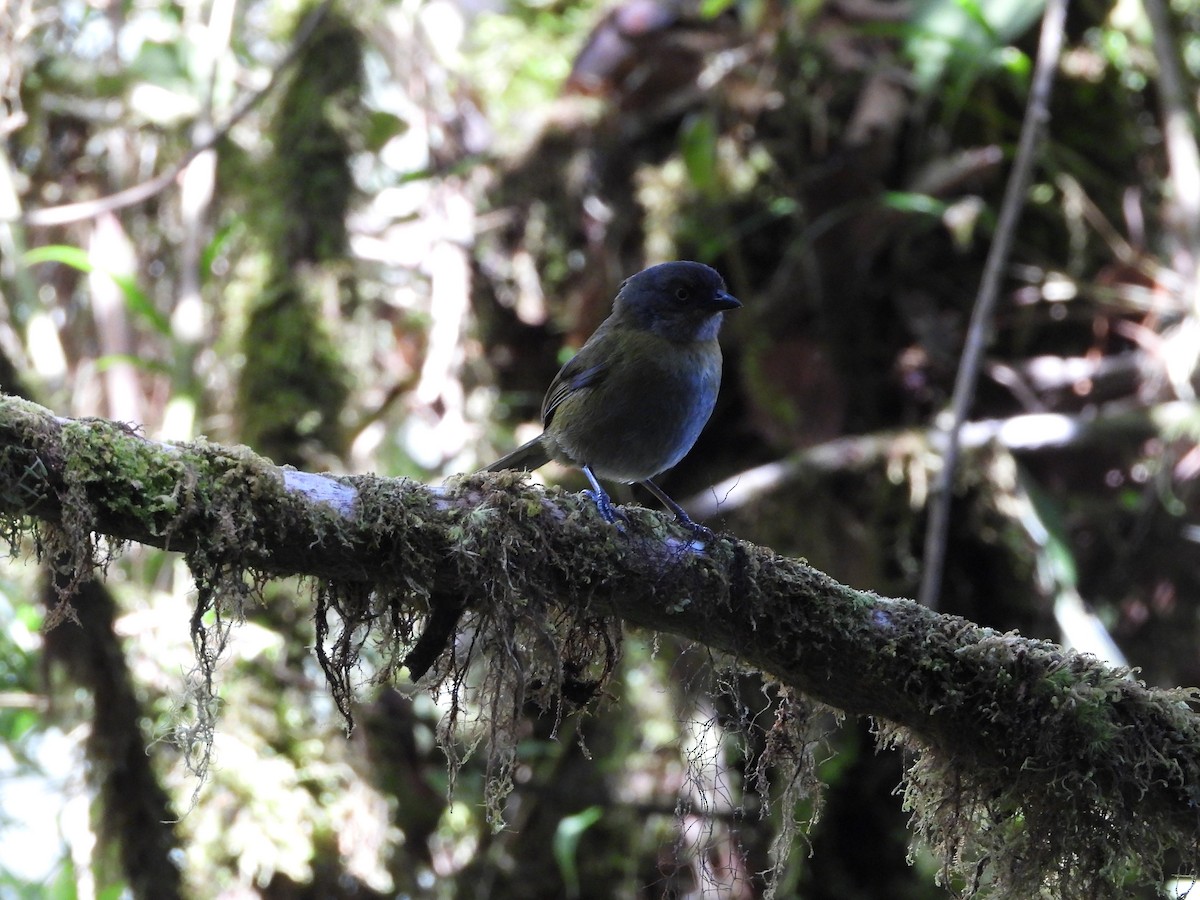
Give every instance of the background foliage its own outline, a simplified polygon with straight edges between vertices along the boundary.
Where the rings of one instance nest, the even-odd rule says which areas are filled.
[[[1041,2],[741,0],[693,5],[633,0],[616,10],[591,2],[183,3],[12,0],[0,13],[0,386],[73,416],[99,415],[138,424],[154,437],[242,442],[295,467],[437,478],[480,466],[525,436],[553,371],[604,316],[619,280],[650,262],[681,256],[717,265],[746,307],[727,320],[725,386],[713,423],[665,486],[743,537],[801,556],[855,587],[909,597],[917,592],[929,486],[938,468],[928,429],[945,407],[1026,101]],[[199,784],[186,765],[209,724],[192,701],[188,571],[174,555],[133,546],[116,556],[75,623],[42,633],[58,602],[53,580],[22,559],[0,568],[0,893],[16,896],[488,896],[758,896],[781,823],[814,811],[764,804],[755,790],[764,732],[778,712],[775,688],[671,639],[630,635],[612,699],[560,728],[531,713],[502,832],[485,821],[483,773],[468,761],[449,800],[439,733],[445,698],[363,675],[359,729],[347,739],[315,661],[311,615],[296,585],[273,584],[228,648],[209,779]],[[956,491],[942,608],[987,625],[1051,638],[1137,665],[1155,685],[1199,683],[1196,357],[1200,351],[1200,173],[1195,146],[1200,10],[1193,3],[1073,3],[1045,143],[1021,223],[972,416],[996,439],[971,445]],[[908,853],[898,759],[874,751],[866,723],[830,721],[823,765],[824,812],[779,873],[782,894],[811,897],[945,897],[928,857]]]

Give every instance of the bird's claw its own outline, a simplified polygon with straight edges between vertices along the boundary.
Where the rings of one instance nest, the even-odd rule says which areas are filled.
[[[628,517],[613,505],[605,491],[585,490],[582,494],[594,501],[601,516],[608,523],[617,525],[621,522],[628,522]]]

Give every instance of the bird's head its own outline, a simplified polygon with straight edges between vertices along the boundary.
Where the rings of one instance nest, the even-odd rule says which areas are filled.
[[[652,266],[628,278],[622,285],[614,305],[614,316],[630,326],[653,332],[669,340],[680,342],[714,339],[719,331],[723,312],[741,307],[742,303],[728,293],[721,275],[709,266],[692,261],[675,261]]]

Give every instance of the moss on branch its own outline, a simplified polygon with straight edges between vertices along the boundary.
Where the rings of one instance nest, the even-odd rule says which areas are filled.
[[[1196,868],[1200,849],[1200,723],[1193,691],[1149,689],[1124,672],[1047,642],[1001,633],[920,606],[851,589],[798,561],[723,534],[701,552],[661,514],[631,507],[624,531],[609,527],[581,498],[529,485],[512,473],[459,478],[438,489],[399,478],[301,476],[249,453],[204,443],[165,446],[103,421],[68,422],[24,401],[2,398],[0,402],[0,511],[11,539],[30,521],[66,533],[81,567],[94,563],[94,533],[184,551],[201,587],[196,616],[253,594],[252,585],[267,576],[302,575],[313,580],[322,662],[340,706],[349,713],[358,650],[368,633],[390,656],[383,678],[412,666],[416,647],[431,678],[463,685],[464,664],[454,653],[430,654],[430,643],[451,644],[455,625],[472,636],[490,674],[481,694],[489,713],[496,813],[515,756],[515,718],[530,698],[561,714],[599,692],[619,653],[619,622],[690,637],[831,707],[875,718],[885,740],[914,751],[906,792],[916,828],[942,855],[947,870],[970,894],[983,887],[1005,896],[1121,897],[1127,883],[1151,883],[1168,863]]]

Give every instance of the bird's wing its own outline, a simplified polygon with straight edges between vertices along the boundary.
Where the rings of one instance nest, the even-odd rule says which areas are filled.
[[[585,358],[591,356],[582,351],[563,366],[547,391],[542,404],[542,419],[544,426],[549,424],[555,410],[568,396],[577,391],[597,384],[607,373],[609,366],[606,362],[594,363]]]

